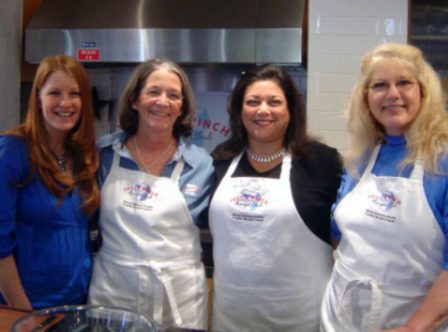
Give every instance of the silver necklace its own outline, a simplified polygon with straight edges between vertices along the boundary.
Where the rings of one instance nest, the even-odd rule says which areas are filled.
[[[135,148],[137,153],[137,156],[141,165],[143,166],[143,170],[149,173],[151,167],[152,167],[158,163],[161,159],[167,152],[170,148],[172,144],[172,141],[170,141],[170,142],[162,153],[152,162],[148,165],[146,165],[143,161],[143,159],[140,153],[140,151],[136,140],[136,136],[134,136],[134,140],[133,138]]]
[[[65,171],[66,169],[67,162],[63,153],[62,155],[56,156],[57,161],[59,168],[61,171]]]
[[[284,156],[285,154],[285,150],[284,148],[270,155],[264,156],[266,155],[259,155],[252,150],[248,148],[247,149],[247,154],[249,158],[257,162],[262,163],[268,163]]]

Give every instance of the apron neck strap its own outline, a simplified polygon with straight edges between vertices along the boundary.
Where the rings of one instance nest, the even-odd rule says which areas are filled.
[[[287,152],[286,152],[283,158],[281,166],[281,172],[280,179],[283,180],[288,180],[291,166],[291,155]],[[230,178],[231,176],[234,172],[242,156],[246,151],[245,148],[240,154],[233,158],[233,159],[224,177],[225,178]]]
[[[363,178],[369,174],[371,173],[377,158],[380,149],[380,145],[377,145],[373,150],[370,157],[368,164],[361,178]],[[409,178],[412,179],[423,179],[424,173],[424,169],[423,164],[421,160],[417,160],[413,165],[413,169],[411,173]]]
[[[284,155],[281,167],[281,174],[280,179],[283,180],[289,181],[289,178],[292,160],[290,153],[286,152],[286,154]]]
[[[177,182],[180,178],[180,176],[183,170],[185,162],[183,158],[184,157],[180,157],[176,164],[170,177],[172,180]],[[127,147],[123,146],[123,147],[117,144],[113,146],[114,153],[113,158],[112,167],[119,167],[120,155],[120,150]]]
[[[360,180],[362,179],[371,173],[374,166],[380,149],[380,145],[378,145],[374,147],[371,154],[367,165],[362,175]]]
[[[170,178],[174,181],[178,181],[183,170],[185,162],[183,158],[181,157],[180,157],[175,166]]]
[[[410,176],[411,179],[417,179],[415,180],[422,179],[423,179],[424,175],[424,171],[423,162],[420,160],[418,160],[414,163],[413,168],[413,169]]]

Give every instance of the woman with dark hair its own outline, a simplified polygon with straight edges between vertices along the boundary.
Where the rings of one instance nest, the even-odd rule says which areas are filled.
[[[27,115],[24,123],[7,131],[0,139],[0,281],[1,303],[25,309],[37,309],[52,306],[70,304],[86,303],[92,265],[91,249],[88,231],[90,218],[99,205],[99,190],[94,176],[98,167],[98,159],[95,143],[93,110],[88,77],[82,65],[71,57],[61,55],[44,58],[37,70],[31,92]]]
[[[224,331],[297,331],[306,332],[319,330],[319,312],[322,296],[332,268],[332,249],[330,243],[330,208],[335,199],[340,180],[341,164],[337,151],[311,138],[306,131],[306,113],[293,81],[285,69],[270,64],[257,67],[243,76],[233,89],[228,104],[231,129],[231,138],[217,147],[213,153],[218,184],[210,205],[209,220],[213,241],[214,262],[213,329]]]
[[[101,188],[101,204],[99,226],[102,237],[102,244],[95,262],[89,297],[89,303],[127,308],[142,313],[153,319],[164,328],[172,326],[190,328],[205,329],[207,325],[207,286],[204,267],[202,263],[199,230],[200,217],[208,205],[213,172],[212,159],[205,150],[187,142],[186,138],[191,135],[195,108],[191,86],[183,70],[170,60],[149,60],[135,69],[121,98],[119,110],[122,132],[101,139],[99,143],[101,163],[99,177]]]

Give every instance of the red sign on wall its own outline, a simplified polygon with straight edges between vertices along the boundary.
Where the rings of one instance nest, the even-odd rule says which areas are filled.
[[[100,50],[97,48],[79,48],[77,54],[78,60],[81,61],[96,61],[100,59]]]

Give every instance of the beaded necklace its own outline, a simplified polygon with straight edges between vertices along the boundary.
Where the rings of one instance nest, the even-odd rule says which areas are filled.
[[[264,156],[266,155],[259,155],[252,150],[248,148],[246,151],[249,158],[259,163],[268,163],[272,161],[280,158],[284,156],[285,154],[285,150],[284,148],[270,155]]]

